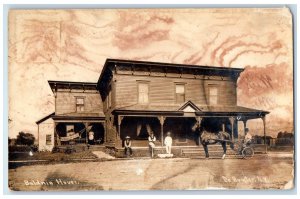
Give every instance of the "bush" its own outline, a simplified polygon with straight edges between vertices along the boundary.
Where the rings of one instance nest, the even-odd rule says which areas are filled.
[[[38,145],[35,144],[31,146],[30,147],[33,152],[37,152],[38,150]]]
[[[35,139],[34,135],[33,135],[29,133],[19,132],[19,133],[16,140],[16,144],[19,145],[25,145],[30,146],[34,144]]]

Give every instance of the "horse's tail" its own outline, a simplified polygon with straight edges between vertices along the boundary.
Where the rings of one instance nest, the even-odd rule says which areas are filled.
[[[231,140],[231,134],[230,134],[227,132],[221,132],[225,139],[227,140]],[[234,149],[234,143],[233,142],[229,142],[231,143],[229,144],[231,149]]]
[[[231,139],[231,135],[227,132],[221,132],[222,136],[223,135],[225,139],[230,140]]]

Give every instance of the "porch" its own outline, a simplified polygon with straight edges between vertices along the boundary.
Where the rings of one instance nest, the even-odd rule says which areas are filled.
[[[193,150],[199,149],[199,131],[192,130],[195,125],[199,126],[202,130],[206,130],[210,132],[217,133],[221,131],[225,131],[230,134],[230,139],[233,141],[246,134],[247,121],[255,119],[262,120],[263,122],[262,130],[265,138],[263,144],[266,143],[266,122],[265,118],[268,112],[259,110],[236,106],[230,107],[214,107],[198,108],[195,104],[189,101],[177,110],[162,111],[157,107],[147,107],[148,109],[153,108],[153,110],[116,110],[114,111],[117,127],[116,141],[114,146],[118,152],[124,147],[123,142],[126,136],[130,136],[132,141],[132,147],[141,150],[148,150],[148,142],[147,138],[152,131],[157,140],[156,145],[158,151],[164,149],[164,139],[169,131],[173,140],[173,148],[177,154],[182,154],[181,149],[185,147],[189,147]],[[242,124],[243,128],[243,132],[238,132],[238,125]],[[266,147],[261,145],[258,148],[266,149]]]
[[[62,147],[72,145],[78,145],[77,149],[82,146],[93,145],[103,145],[105,138],[105,123],[103,118],[91,118],[87,117],[81,118],[73,118],[75,117],[70,118],[67,116],[61,117],[57,116],[53,117],[54,121],[54,134],[55,146]]]

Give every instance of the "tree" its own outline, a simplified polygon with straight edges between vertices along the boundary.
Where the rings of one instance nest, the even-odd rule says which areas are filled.
[[[29,146],[34,144],[35,139],[34,135],[33,135],[29,133],[19,132],[19,133],[16,140],[16,144],[21,145],[27,145]]]

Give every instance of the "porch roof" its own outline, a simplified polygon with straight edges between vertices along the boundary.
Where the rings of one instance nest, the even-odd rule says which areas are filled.
[[[238,106],[198,106],[198,110],[194,112],[196,116],[238,116],[242,117],[246,119],[250,119],[259,118],[264,116],[270,112],[261,110]],[[181,107],[183,106],[173,105],[145,105],[136,104],[134,105],[120,108],[114,110],[115,113],[125,115],[168,115],[172,115],[183,116],[185,112]]]
[[[75,112],[73,113],[59,114],[55,114],[55,115],[51,117],[55,120],[61,120],[59,119],[68,120],[75,120],[73,119],[82,120],[93,120],[97,119],[104,120],[105,117],[103,112],[94,113],[88,112],[83,112],[81,113]]]

